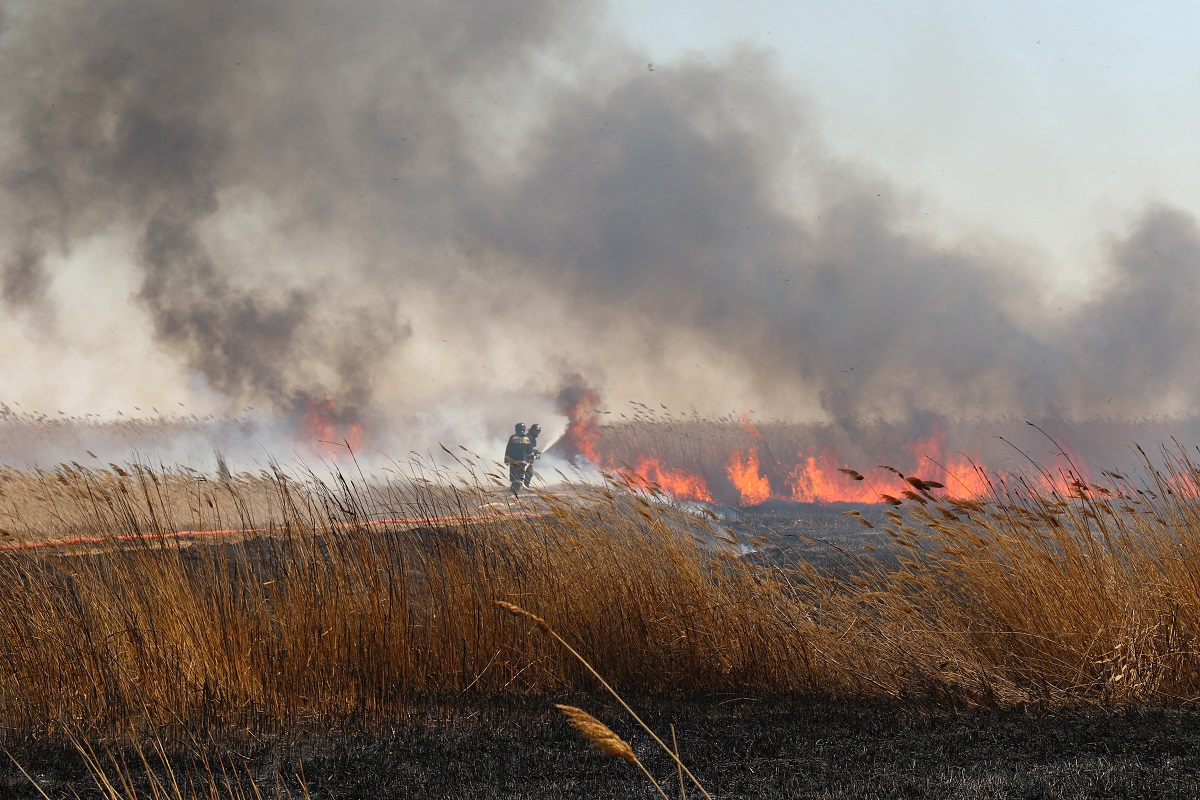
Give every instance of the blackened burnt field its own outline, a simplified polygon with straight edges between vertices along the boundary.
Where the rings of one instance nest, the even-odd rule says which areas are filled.
[[[1184,452],[1168,451],[1137,473],[1023,482],[993,476],[990,495],[963,499],[916,479],[899,505],[847,507],[774,502],[733,511],[674,501],[635,475],[612,472],[596,484],[563,485],[512,502],[481,462],[462,456],[471,477],[420,469],[386,484],[266,473],[220,480],[135,466],[3,473],[6,549],[0,552],[0,714],[4,743],[54,797],[118,776],[153,795],[137,746],[158,776],[163,756],[204,794],[224,768],[272,792],[277,785],[316,796],[660,796],[637,767],[592,748],[553,707],[557,702],[586,709],[625,740],[667,792],[680,793],[675,766],[562,643],[571,645],[668,741],[674,724],[682,757],[710,793],[721,796],[1192,796],[1199,785],[1195,701],[1200,695],[1200,513],[1197,472]],[[12,766],[6,788],[40,797]],[[237,528],[233,538],[175,533]],[[507,612],[500,604],[515,604],[540,620]]]
[[[955,713],[901,702],[869,702],[715,696],[631,698],[645,721],[661,730],[675,726],[682,755],[714,798],[849,798],[900,797],[961,798],[1038,797],[1115,798],[1126,797],[1193,798],[1200,783],[1200,721],[1193,710],[1144,706],[1048,710],[988,709]],[[300,797],[300,773],[312,798],[626,798],[659,797],[640,770],[594,749],[555,712],[553,702],[585,706],[628,740],[670,795],[680,796],[675,766],[628,722],[612,699],[589,694],[456,701],[456,711],[418,710],[395,726],[367,732],[338,730],[316,739],[279,743],[242,742],[229,757],[227,745],[208,747],[210,764],[221,758],[250,773],[265,795],[279,788]],[[15,750],[22,763],[51,797],[66,797],[96,784],[75,750],[31,744]],[[0,773],[0,791],[13,799],[42,797],[10,763]],[[180,775],[206,776],[193,750],[175,757],[172,766]],[[130,777],[143,794],[150,781],[140,765]]]

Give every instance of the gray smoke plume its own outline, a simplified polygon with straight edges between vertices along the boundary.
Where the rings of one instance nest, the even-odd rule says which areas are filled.
[[[1194,407],[1200,385],[1193,369],[1200,314],[1193,288],[1200,247],[1195,221],[1178,210],[1156,209],[1113,243],[1109,283],[1087,303],[1052,319],[1030,311],[1042,291],[1038,267],[984,246],[940,244],[908,231],[909,201],[861,168],[828,158],[799,92],[778,77],[769,54],[746,50],[655,65],[606,29],[602,6],[544,0],[328,4],[319,0],[214,0],[204,3],[78,0],[9,3],[0,18],[0,291],[9,309],[55,305],[82,269],[101,280],[132,285],[126,307],[95,307],[96,316],[140,319],[154,338],[145,347],[200,378],[199,396],[296,413],[308,398],[331,398],[370,417],[417,414],[473,396],[501,398],[506,415],[522,393],[553,399],[563,374],[580,374],[607,396],[834,420],[849,428],[862,419],[1170,413]],[[112,363],[99,370],[113,381],[143,381],[138,364]],[[87,333],[81,321],[58,318],[64,340]],[[98,241],[106,256],[69,266]]]
[[[11,255],[0,280],[0,293],[11,307],[19,308],[37,304],[44,301],[48,280],[47,276],[36,253],[28,249],[21,249]]]
[[[1077,315],[1066,335],[1072,343],[1072,370],[1069,384],[1085,408],[1116,407],[1123,411],[1153,408],[1165,402],[1193,413],[1200,393],[1200,375],[1195,366],[1200,353],[1200,233],[1193,216],[1168,208],[1150,208],[1129,234],[1114,243],[1111,274],[1105,292]]]

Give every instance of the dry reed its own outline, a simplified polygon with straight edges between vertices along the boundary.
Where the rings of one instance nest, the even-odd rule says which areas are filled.
[[[572,726],[587,738],[596,748],[609,755],[621,758],[633,764],[640,764],[630,745],[597,719],[581,709],[568,705],[556,704],[556,708],[563,712]]]
[[[0,551],[0,739],[154,735],[170,743],[394,720],[415,702],[434,697],[451,706],[469,696],[591,690],[595,679],[579,662],[495,605],[518,604],[566,639],[621,693],[819,694],[851,698],[916,698],[954,704],[1195,702],[1200,691],[1200,469],[1177,449],[1145,461],[1139,478],[1110,473],[1102,484],[1069,472],[1055,477],[1061,491],[1033,489],[1046,483],[993,475],[991,497],[956,501],[926,483],[887,520],[891,557],[851,548],[853,574],[834,576],[808,563],[774,564],[740,558],[717,544],[718,524],[614,479],[598,486],[564,486],[513,503],[504,496],[505,478],[479,458],[460,454],[465,473],[399,465],[387,483],[344,474],[326,482],[274,473],[234,478],[220,485],[137,467],[5,472],[11,539],[90,537],[99,542]],[[173,538],[167,534],[198,524],[262,529],[230,539]]]

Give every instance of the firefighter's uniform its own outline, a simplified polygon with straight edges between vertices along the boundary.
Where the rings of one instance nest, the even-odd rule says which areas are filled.
[[[510,483],[514,495],[518,494],[522,484],[528,485],[526,481],[527,472],[531,477],[531,463],[533,456],[533,444],[525,432],[524,424],[518,424],[513,435],[509,438],[505,453],[505,461],[509,466]]]

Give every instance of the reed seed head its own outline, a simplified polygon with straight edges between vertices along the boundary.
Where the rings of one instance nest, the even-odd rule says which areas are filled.
[[[527,618],[544,630],[550,632],[550,626],[544,619],[514,604],[504,601],[496,600],[495,605],[504,610],[516,616]]]
[[[571,725],[579,731],[598,749],[607,754],[619,757],[631,763],[637,763],[637,759],[630,745],[597,719],[581,709],[569,705],[556,704],[557,708],[566,716]]]

